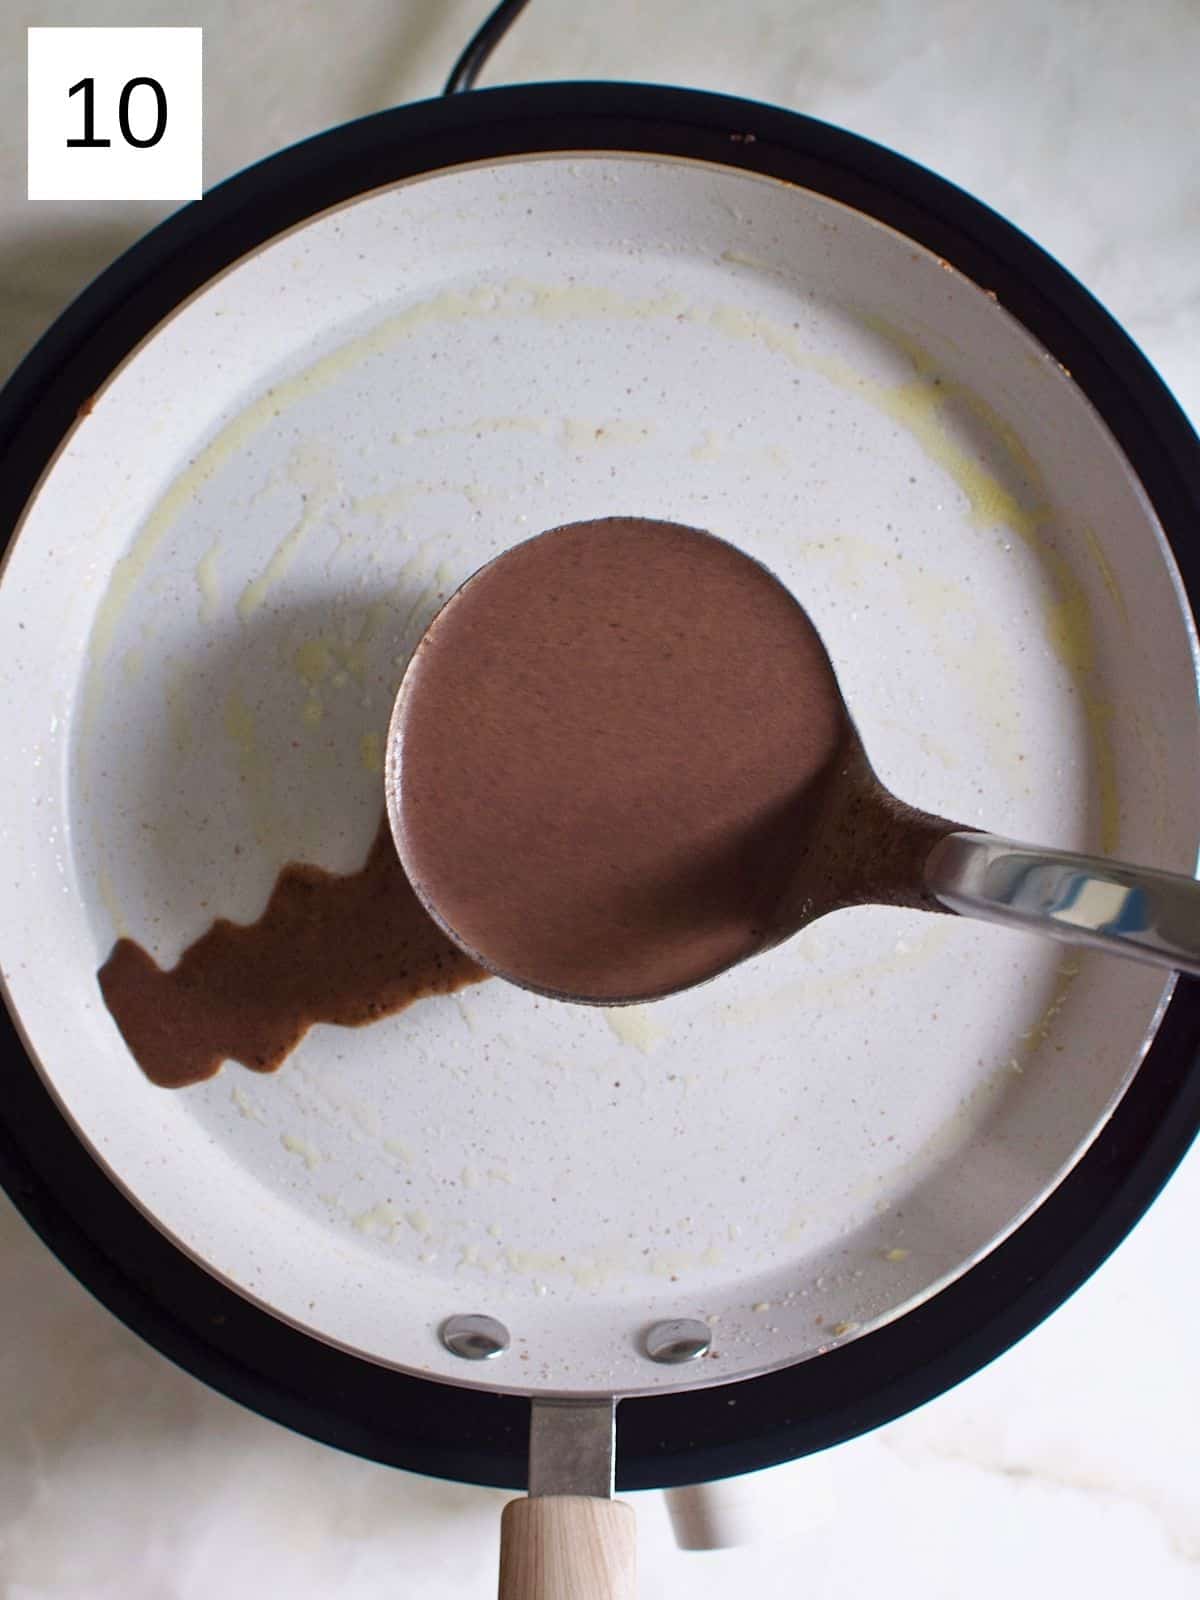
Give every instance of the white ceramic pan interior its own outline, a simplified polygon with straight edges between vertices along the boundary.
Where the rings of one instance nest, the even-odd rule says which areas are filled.
[[[145,1082],[103,1006],[94,977],[118,932],[134,935],[167,964],[217,916],[256,918],[283,861],[358,866],[382,813],[381,743],[406,655],[442,598],[497,551],[551,524],[624,512],[699,524],[737,543],[774,569],[815,617],[883,782],[921,807],[1007,835],[1192,871],[1197,843],[1192,811],[1167,800],[1200,787],[1193,644],[1166,543],[1127,464],[1078,388],[988,293],[897,233],[802,189],[707,165],[616,157],[520,160],[415,180],[320,217],[241,262],[180,310],[117,373],[66,442],[29,510],[0,587],[0,742],[28,781],[8,787],[0,951],[10,999],[44,1075],[80,1134],[149,1217],[210,1270],[286,1320],[382,1364],[504,1390],[618,1394],[726,1380],[807,1358],[901,1314],[966,1269],[1015,1227],[1078,1160],[1130,1080],[1169,989],[1156,971],[957,919],[875,908],[844,912],[703,989],[642,1010],[571,1008],[492,982],[356,1032],[320,1026],[272,1078],[229,1066],[204,1086],[172,1094]],[[505,1321],[513,1348],[481,1372],[443,1351],[435,1332],[445,1316],[479,1310]],[[713,1353],[695,1366],[655,1366],[640,1349],[646,1325],[675,1315],[708,1319]]]

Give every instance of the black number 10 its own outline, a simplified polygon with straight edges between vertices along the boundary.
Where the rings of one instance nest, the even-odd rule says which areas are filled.
[[[127,81],[121,91],[118,104],[118,123],[122,137],[128,145],[138,148],[148,148],[154,146],[163,138],[167,123],[167,101],[162,85],[153,77],[136,77]],[[82,138],[69,138],[66,142],[68,147],[96,148],[111,146],[111,139],[95,137],[94,77],[85,77],[69,89],[68,96],[72,97],[82,90],[84,113],[84,133]],[[148,137],[138,137],[131,128],[129,119],[130,105],[133,93],[138,88],[150,89],[155,101],[155,120],[153,128]]]

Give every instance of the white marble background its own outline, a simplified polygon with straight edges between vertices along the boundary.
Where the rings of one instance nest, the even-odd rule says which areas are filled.
[[[488,81],[570,77],[627,78],[702,86],[774,101],[858,130],[941,171],[1020,224],[1082,278],[1138,339],[1198,423],[1200,407],[1200,6],[1189,0],[786,0],[538,0],[496,56]],[[1060,1313],[985,1372],[900,1423],[791,1470],[792,1504],[780,1542],[715,1553],[676,1552],[660,1496],[638,1496],[645,1595],[858,1597],[880,1591],[932,1600],[1082,1593],[1095,1600],[1200,1596],[1200,1288],[1197,1281],[1200,1155],[1194,1154],[1136,1233]],[[409,1477],[333,1453],[240,1410],[164,1362],[91,1301],[0,1198],[0,1600],[249,1600],[262,1594],[363,1600],[419,1593],[452,1599],[493,1593],[497,1514],[504,1495]],[[434,92],[488,0],[29,0],[0,2],[0,376],[88,279],[167,208],[30,204],[24,197],[25,24],[201,24],[205,29],[208,184],[285,143],[355,115]]]

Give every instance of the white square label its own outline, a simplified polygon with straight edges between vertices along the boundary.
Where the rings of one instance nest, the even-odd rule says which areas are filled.
[[[196,200],[202,195],[202,29],[196,28],[150,27],[28,28],[28,195],[31,200]]]

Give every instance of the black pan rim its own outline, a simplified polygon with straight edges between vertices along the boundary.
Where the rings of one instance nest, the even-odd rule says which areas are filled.
[[[104,272],[55,323],[0,393],[0,523],[6,544],[43,469],[78,412],[127,352],[189,294],[238,257],[317,212],[395,180],[468,162],[555,151],[611,150],[706,160],[791,181],[856,207],[910,236],[990,290],[1074,376],[1125,451],[1166,529],[1193,613],[1200,611],[1200,441],[1145,357],[1106,312],[1060,265],[1004,219],[930,171],[862,138],[790,111],[705,92],[642,84],[565,82],[489,90],[398,108],[322,133],[248,168],[160,225]],[[890,1421],[957,1384],[1022,1338],[1085,1281],[1142,1216],[1200,1129],[1200,985],[1181,979],[1136,1079],[1085,1158],[1022,1227],[961,1278],[904,1318],[815,1361],[731,1386],[624,1401],[620,1408],[619,1488],[627,1490],[678,1485],[754,1470],[833,1445]],[[6,1013],[0,1021],[0,1053],[7,1091],[0,1105],[0,1179],[29,1223],[84,1285],[136,1333],[186,1370],[243,1405],[325,1443],[407,1470],[487,1485],[524,1486],[528,1402],[401,1375],[327,1346],[251,1305],[178,1250],[109,1181],[59,1113]]]

